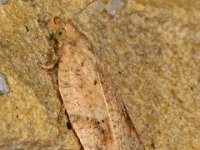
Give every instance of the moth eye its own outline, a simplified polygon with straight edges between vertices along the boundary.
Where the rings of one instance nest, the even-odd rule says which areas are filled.
[[[65,34],[66,32],[65,28],[61,27],[62,28],[59,28],[57,32],[56,31],[55,36],[57,40],[61,40],[65,38]]]

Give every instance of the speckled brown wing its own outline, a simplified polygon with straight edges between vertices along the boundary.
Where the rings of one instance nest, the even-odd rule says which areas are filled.
[[[70,120],[77,135],[84,149],[88,150],[92,149],[97,150],[103,149],[112,150],[117,149],[113,135],[111,131],[109,114],[106,108],[104,101],[104,97],[101,85],[95,65],[95,59],[92,53],[88,53],[88,49],[83,46],[81,50],[76,47],[67,44],[63,46],[63,50],[61,60],[59,64],[59,70],[58,74],[59,84],[59,89]]]
[[[92,49],[86,37],[77,31],[77,30],[73,25],[71,21],[68,21],[65,27],[66,31],[66,38],[62,42],[62,54],[60,60],[58,73],[59,89],[62,98],[70,120],[77,135],[82,145],[85,150],[139,150],[144,149],[142,145],[137,134],[132,125],[124,107],[122,101],[119,101],[115,91],[112,86],[106,72],[101,64],[97,60],[91,50]]]
[[[140,139],[132,122],[131,121],[129,116],[120,97],[117,94],[112,84],[108,74],[103,65],[98,60],[97,64],[98,72],[101,84],[104,97],[104,101],[106,105],[106,108],[109,114],[110,124],[110,125],[112,129],[113,136],[115,137],[115,141],[118,145],[118,147],[122,150],[143,150],[144,148]]]

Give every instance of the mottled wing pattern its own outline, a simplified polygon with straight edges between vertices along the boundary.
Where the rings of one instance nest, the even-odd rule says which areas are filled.
[[[114,147],[114,141],[113,136],[111,132],[109,121],[109,116],[105,104],[103,100],[104,99],[103,94],[98,76],[95,65],[95,59],[92,53],[88,53],[88,49],[84,47],[81,48],[81,51],[74,47],[70,45],[65,45],[67,46],[63,46],[63,50],[61,60],[59,66],[58,79],[59,77],[59,89],[67,111],[70,120],[76,133],[78,136],[85,150],[86,149],[100,149],[118,149]]]
[[[86,37],[79,32],[74,26],[70,19],[65,25],[66,34],[66,38],[61,41],[62,45],[61,50],[61,55],[58,72],[59,90],[62,98],[70,120],[77,135],[82,145],[85,150],[142,150],[143,147],[134,127],[131,123],[130,119],[126,111],[122,102],[117,95],[103,66],[98,60],[93,53],[89,42]]]
[[[123,150],[143,150],[144,148],[135,129],[125,108],[119,96],[120,95],[117,95],[116,91],[112,84],[108,74],[103,65],[98,60],[97,65],[98,71],[101,83],[102,88],[104,93],[105,98],[104,98],[108,112],[109,112],[110,124],[113,131],[112,131],[114,135],[115,139],[118,144],[118,147]]]

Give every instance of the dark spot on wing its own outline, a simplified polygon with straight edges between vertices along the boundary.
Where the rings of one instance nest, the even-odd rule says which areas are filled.
[[[72,126],[70,122],[68,122],[67,121],[66,126],[70,131],[72,128]]]
[[[26,25],[25,27],[27,32],[29,32],[29,29]]]

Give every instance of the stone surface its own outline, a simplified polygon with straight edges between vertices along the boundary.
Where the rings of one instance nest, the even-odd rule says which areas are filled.
[[[188,0],[182,1],[137,1],[128,0],[123,11],[116,13],[114,17],[105,12],[91,13],[84,11],[73,18],[74,22],[81,31],[87,35],[101,59],[106,66],[118,90],[121,94],[132,119],[137,129],[142,141],[147,149],[182,149],[180,150],[200,149],[200,93],[199,79],[200,75],[200,24],[199,1],[192,2]],[[56,16],[66,19],[73,16],[88,4],[90,0],[74,1],[63,0],[59,1],[49,0],[36,0],[30,3],[18,0],[14,0],[5,5],[0,6],[0,72],[3,72],[7,78],[10,88],[10,93],[6,96],[0,96],[0,149],[45,149],[49,148],[54,149],[80,149],[79,141],[69,126],[67,117],[57,91],[56,82],[56,70],[52,72],[47,72],[39,67],[38,62],[45,63],[53,60],[56,49],[54,41],[50,35],[48,28],[48,20]]]
[[[6,80],[6,78],[1,72],[0,74],[0,95],[4,95],[8,93],[9,92],[9,88],[8,84]]]
[[[0,4],[4,5],[8,3],[8,0],[0,0]]]

